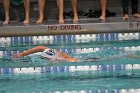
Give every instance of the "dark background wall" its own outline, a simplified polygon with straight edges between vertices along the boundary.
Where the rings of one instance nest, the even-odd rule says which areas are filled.
[[[46,0],[45,15],[45,17],[48,21],[48,19],[50,20],[57,19],[58,12],[57,9],[56,0]],[[89,9],[98,10],[100,9],[100,0],[78,0],[78,8],[79,12],[81,10],[87,12]],[[111,12],[116,12],[117,14],[117,16],[121,16],[122,14],[122,9],[120,0],[107,0],[108,2],[107,1],[107,6],[108,10],[113,11]],[[23,5],[15,6],[16,5],[11,5],[10,12],[11,19],[15,20],[16,19],[22,16],[24,16],[24,7]],[[31,0],[31,12],[30,10],[31,17],[32,19],[36,19],[38,15],[38,5],[37,0]],[[64,11],[67,12],[68,12],[72,10],[71,8],[71,4],[70,0],[64,0],[65,2]],[[0,0],[0,4],[1,4],[1,0]],[[140,1],[139,4],[140,6]]]

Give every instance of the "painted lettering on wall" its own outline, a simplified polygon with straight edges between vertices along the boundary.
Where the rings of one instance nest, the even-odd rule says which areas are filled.
[[[50,31],[55,31],[59,30],[66,31],[64,30],[69,31],[73,30],[71,31],[77,31],[78,29],[78,31],[82,29],[82,26],[80,25],[48,25],[47,30]]]
[[[61,25],[60,28],[62,30],[81,30],[81,25]]]
[[[49,25],[48,28],[49,31],[53,30],[57,30],[57,26],[53,25]]]
[[[140,22],[130,22],[129,24],[129,28],[139,28],[140,26]]]

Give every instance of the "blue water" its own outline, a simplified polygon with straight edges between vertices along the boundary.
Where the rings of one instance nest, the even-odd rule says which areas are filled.
[[[139,89],[140,87],[140,82],[139,84],[140,78],[140,71],[138,70],[127,71],[121,70],[123,71],[113,72],[114,71],[106,72],[86,72],[82,72],[60,73],[51,73],[45,74],[47,73],[37,74],[0,74],[0,93],[31,93],[35,92],[37,93],[42,92],[44,93],[58,91],[69,91],[94,90],[95,93],[98,93],[97,90],[109,90],[118,89],[116,90],[123,89]],[[134,51],[133,49],[128,51],[124,50],[124,47],[136,47],[140,46],[140,41],[138,40],[129,40],[125,41],[90,41],[77,43],[75,42],[60,42],[49,44],[45,44],[42,46],[46,46],[55,49],[60,50],[74,57],[79,58],[84,60],[85,59],[96,57],[105,59],[108,58],[110,60],[101,60],[97,62],[92,62],[70,63],[60,63],[53,65],[56,66],[66,66],[93,65],[117,65],[124,64],[122,65],[129,64],[139,64],[140,60],[140,58],[132,58],[124,55],[134,54],[136,55],[140,55],[140,50],[138,50],[138,49]],[[16,62],[11,62],[11,60],[9,60],[2,58],[0,61],[0,68],[9,67],[15,68],[18,67],[25,67],[48,66],[48,61],[44,62]],[[26,43],[22,44],[14,43],[9,46],[5,47],[6,46],[1,46],[1,51],[21,51],[32,48],[41,44],[36,44]],[[100,51],[93,52],[89,53],[84,53],[76,54],[76,49],[80,49],[79,48],[83,49],[84,48],[100,48]],[[117,56],[118,57],[114,59],[110,59],[110,58],[115,57],[113,56]],[[5,56],[9,57],[11,54]],[[65,51],[65,49],[69,50],[70,51]]]
[[[92,65],[106,65],[104,64],[113,65],[117,65],[121,63],[122,64],[139,64],[140,58],[133,58],[128,56],[131,55],[136,55],[140,56],[140,49],[136,47],[140,46],[140,41],[138,40],[130,40],[128,41],[122,41],[110,42],[108,41],[104,42],[100,42],[94,41],[96,42],[91,41],[82,43],[73,43],[69,42],[62,44],[61,43],[63,42],[57,42],[57,44],[52,44],[42,45],[48,47],[58,50],[59,50],[63,52],[81,60],[84,60],[94,58],[99,58],[99,61],[95,62],[94,61],[88,62],[88,60],[85,64],[85,62],[77,63],[59,63],[54,66],[69,65],[80,65],[84,64],[83,65],[87,64]],[[3,56],[5,57],[0,59],[1,64],[0,67],[26,67],[43,66],[47,66],[49,62],[47,60],[43,60],[39,58],[35,55],[29,59],[26,57],[21,59],[11,60],[8,58],[13,54],[9,51],[22,51],[30,49],[39,45],[41,44],[39,44],[33,45],[28,43],[24,43],[24,44],[17,45],[19,44],[13,44],[7,47],[1,47],[1,51],[6,51],[8,53]],[[86,51],[82,53],[76,53],[76,50],[79,49],[83,49],[85,48],[91,48],[96,49],[94,48],[99,48],[100,50],[92,52],[86,53]],[[126,50],[123,48],[128,47],[130,48],[135,47],[138,49],[134,51],[132,49]],[[15,54],[15,52],[12,53]],[[66,50],[68,51],[65,51]]]
[[[102,76],[95,78],[81,78],[77,77],[73,78],[69,77],[65,78],[65,77],[49,79],[43,78],[44,77],[40,78],[38,77],[40,76],[36,76],[36,78],[24,80],[15,80],[9,79],[1,80],[0,87],[1,85],[1,91],[5,91],[7,93],[14,93],[18,91],[18,93],[25,93],[38,92],[43,92],[45,93],[51,91],[62,91],[78,90],[76,91],[85,90],[90,90],[107,89],[123,89],[128,89],[132,88],[135,89],[139,88],[140,84],[138,84],[139,79],[140,81],[139,77],[124,76],[118,77],[114,77],[110,76],[106,77],[100,77]],[[22,77],[21,75],[20,77]]]

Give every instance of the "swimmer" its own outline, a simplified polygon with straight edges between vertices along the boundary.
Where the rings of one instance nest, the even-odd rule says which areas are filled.
[[[38,52],[42,52],[41,57],[41,59],[43,59],[53,62],[50,64],[54,64],[58,62],[96,62],[103,61],[112,60],[119,59],[124,57],[135,58],[140,59],[140,56],[133,53],[123,53],[118,55],[114,55],[107,57],[100,58],[96,57],[86,59],[82,60],[84,59],[78,59],[70,56],[57,50],[52,49],[44,46],[38,46],[33,48],[20,53],[12,55],[12,58],[18,58],[31,54]]]
[[[41,46],[37,46],[37,47],[30,49],[20,53],[13,55],[12,54],[12,58],[19,58],[27,55],[30,54],[38,52],[42,52],[41,58],[44,59],[51,61],[67,62],[74,62],[78,59],[72,57],[57,50],[54,50],[47,47]]]
[[[79,59],[72,57],[71,56],[61,52],[57,50],[52,49],[44,46],[39,46],[35,47],[31,49],[24,51],[23,52],[12,55],[12,59],[21,58],[30,54],[37,53],[38,52],[42,52],[41,55],[42,56],[38,58],[40,58],[44,60],[44,59],[49,61],[52,63],[50,64],[55,64],[59,62],[96,62],[106,60],[110,59],[109,58],[103,59],[105,58],[99,59],[101,58],[95,57],[86,59],[82,60],[84,59]],[[25,59],[26,61],[26,58]]]

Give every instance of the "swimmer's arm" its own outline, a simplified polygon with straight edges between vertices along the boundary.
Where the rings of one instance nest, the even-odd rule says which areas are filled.
[[[35,47],[31,49],[25,51],[14,55],[12,55],[12,57],[17,58],[28,55],[29,54],[35,53],[38,52],[43,52],[47,47],[42,46],[38,46],[36,47]]]

